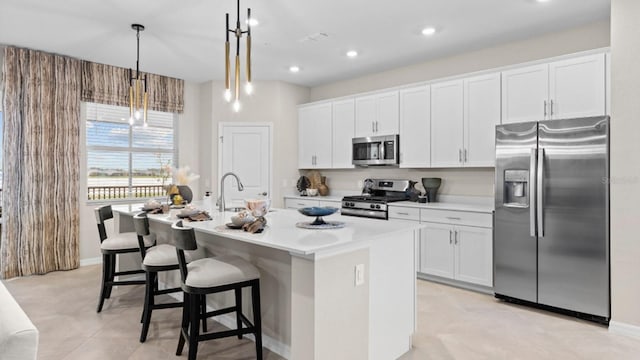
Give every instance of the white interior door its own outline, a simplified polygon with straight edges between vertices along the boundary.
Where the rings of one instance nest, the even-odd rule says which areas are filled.
[[[221,134],[219,150],[219,172],[218,184],[220,183],[220,179],[225,173],[230,172],[237,174],[244,186],[244,191],[239,191],[235,179],[230,176],[225,179],[225,207],[244,206],[244,199],[264,197],[269,197],[271,190],[271,170],[272,166],[271,151],[271,125],[227,123],[229,124],[221,124],[220,134]]]

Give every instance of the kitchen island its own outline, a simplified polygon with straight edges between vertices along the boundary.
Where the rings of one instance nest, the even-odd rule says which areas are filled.
[[[416,307],[416,276],[415,251],[419,225],[408,221],[389,221],[357,218],[334,214],[324,219],[345,222],[345,228],[328,230],[313,230],[297,228],[295,223],[314,220],[289,209],[276,209],[265,216],[268,222],[263,233],[253,234],[224,227],[234,213],[212,212],[213,220],[187,223],[196,230],[198,244],[211,256],[231,254],[240,256],[253,263],[261,272],[263,345],[288,359],[396,359],[411,348],[411,337],[415,329]],[[151,231],[155,233],[159,243],[171,243],[170,225],[176,221],[177,209],[168,214],[149,215]],[[117,213],[117,231],[133,231],[132,215],[140,211],[141,204],[113,206],[113,210]],[[208,306],[214,308],[228,306],[233,299],[232,293],[206,297]],[[174,286],[180,281],[177,271],[160,279],[167,286]],[[235,327],[235,317],[221,317],[220,322],[230,327]],[[250,315],[250,304],[244,303],[244,307]]]

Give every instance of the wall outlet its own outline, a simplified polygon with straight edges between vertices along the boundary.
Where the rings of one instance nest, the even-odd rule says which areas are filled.
[[[356,287],[361,285],[364,284],[365,275],[365,271],[364,264],[359,264],[355,266],[355,285]]]

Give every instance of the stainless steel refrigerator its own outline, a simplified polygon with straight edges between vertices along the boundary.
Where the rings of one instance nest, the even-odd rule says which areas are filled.
[[[494,289],[496,297],[508,300],[523,300],[535,305],[569,311],[575,315],[606,323],[610,317],[609,192],[609,117],[592,117],[501,125],[496,127],[496,170],[494,248]]]

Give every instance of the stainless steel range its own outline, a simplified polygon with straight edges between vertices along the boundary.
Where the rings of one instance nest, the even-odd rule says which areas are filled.
[[[410,180],[365,179],[364,186],[361,195],[343,197],[342,204],[341,214],[344,215],[383,219],[388,220],[388,203],[393,202],[409,200],[409,196],[408,191],[411,185]]]

